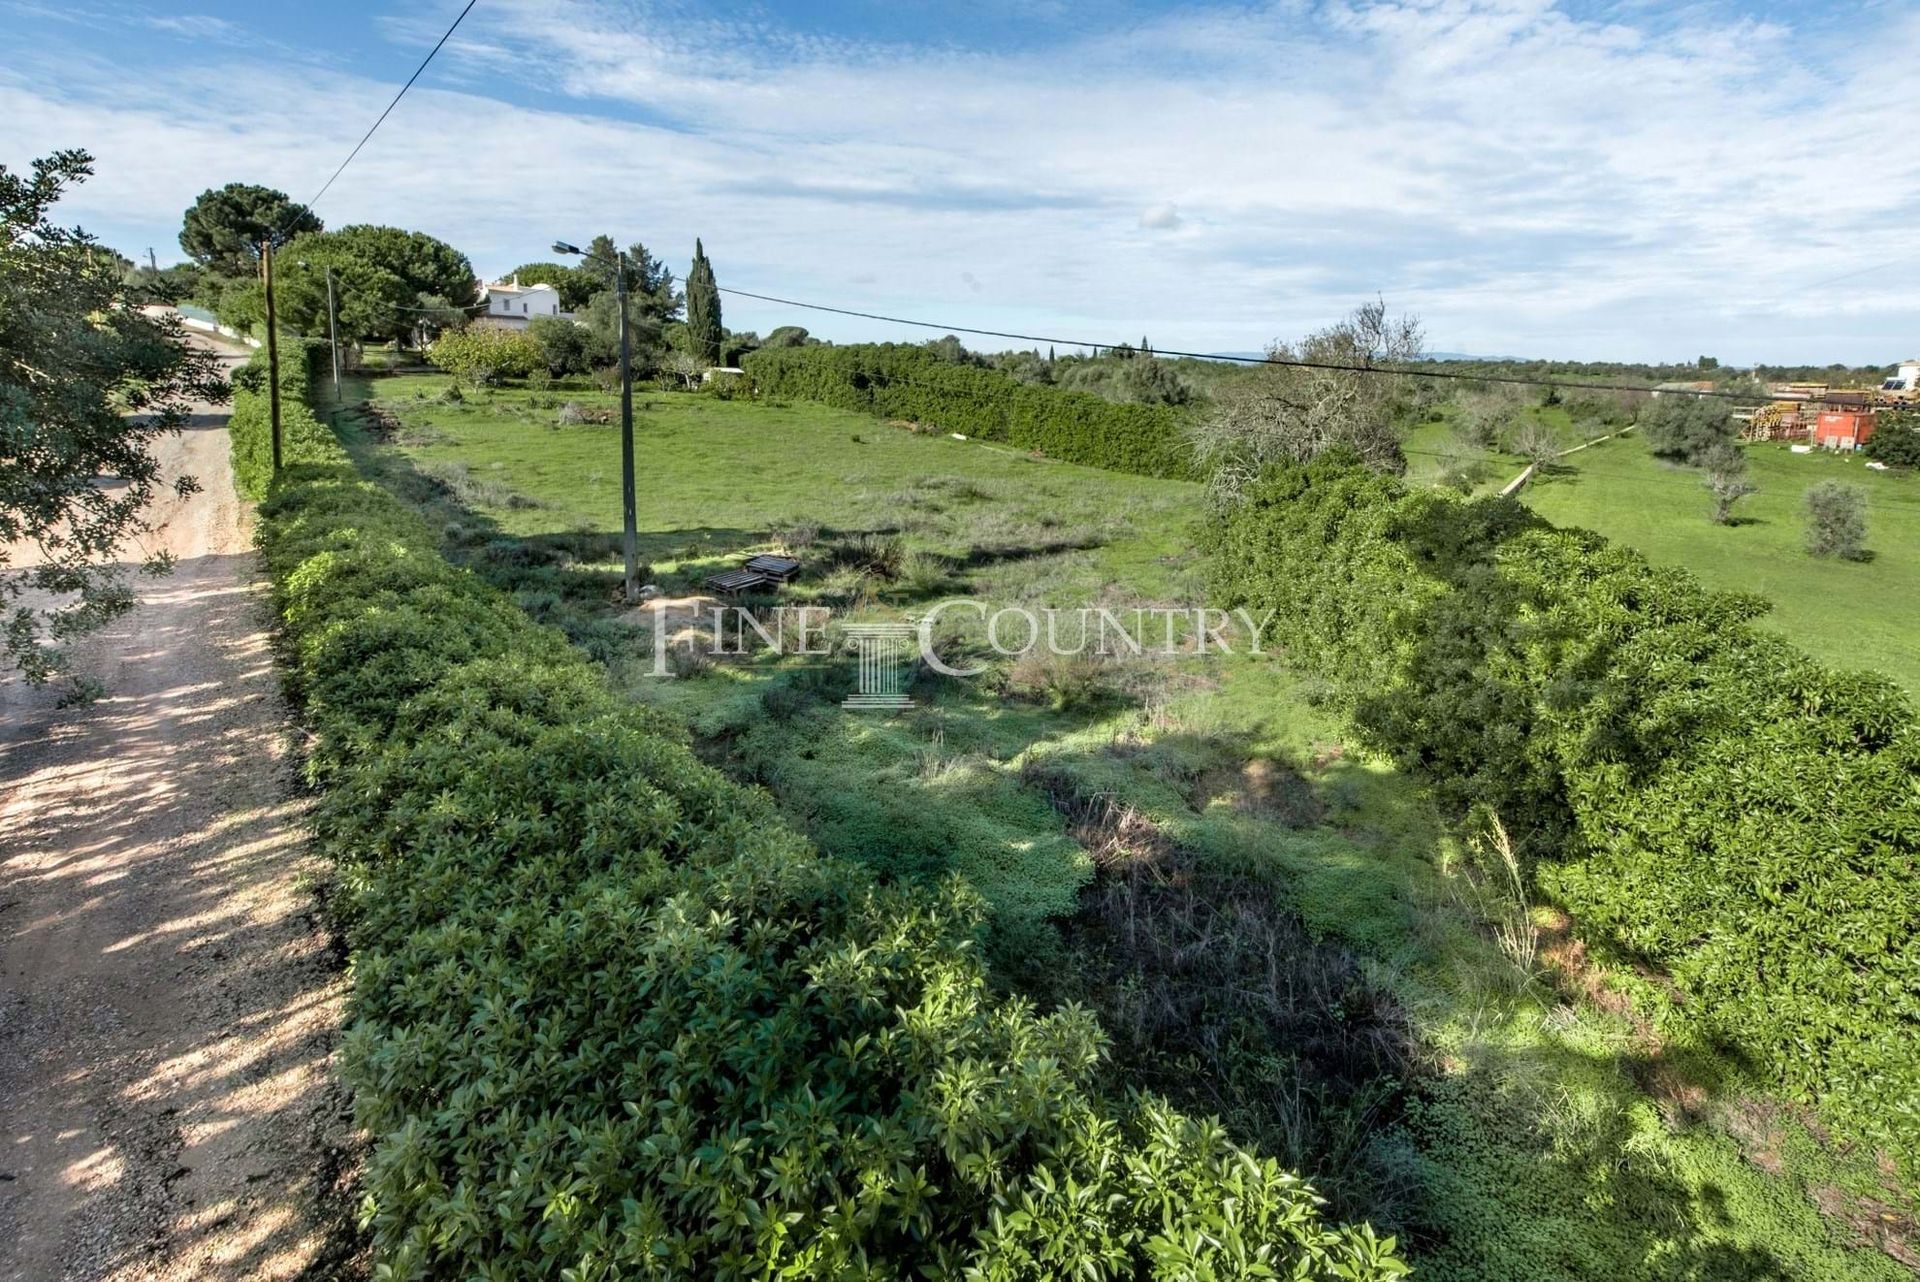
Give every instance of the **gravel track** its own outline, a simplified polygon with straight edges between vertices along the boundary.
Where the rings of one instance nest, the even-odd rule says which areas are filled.
[[[345,984],[307,882],[319,868],[305,841],[289,724],[273,666],[264,593],[230,468],[224,412],[202,405],[188,429],[157,444],[168,475],[197,476],[201,493],[156,500],[157,542],[179,558],[172,576],[142,582],[141,607],[77,648],[78,670],[104,682],[108,694],[88,708],[57,710],[51,693],[0,680],[0,1279],[262,1279],[328,1272],[342,1247],[339,1208],[353,1146],[332,1063]]]

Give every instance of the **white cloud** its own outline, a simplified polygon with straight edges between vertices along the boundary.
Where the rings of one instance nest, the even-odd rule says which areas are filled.
[[[1171,203],[1159,203],[1147,207],[1140,215],[1139,226],[1144,229],[1155,230],[1171,230],[1179,228],[1183,221],[1176,206]]]
[[[195,14],[150,15],[143,19],[144,24],[151,28],[190,39],[224,41],[233,41],[242,34],[242,30],[226,20],[213,15]]]
[[[1881,359],[1915,344],[1920,308],[1911,293],[1920,157],[1906,142],[1920,113],[1920,80],[1850,50],[1920,45],[1920,13],[1872,7],[1853,17],[1842,48],[1823,35],[1708,8],[1625,10],[1592,22],[1534,0],[1201,9],[1037,53],[997,55],[809,39],[687,12],[571,0],[499,0],[479,8],[428,81],[478,93],[420,87],[326,201],[330,223],[376,219],[432,230],[468,250],[484,272],[539,255],[552,238],[618,228],[682,263],[701,234],[726,284],[956,323],[1101,338],[1147,330],[1166,346],[1242,349],[1316,325],[1377,292],[1421,312],[1442,347],[1579,356]],[[203,187],[235,179],[270,182],[302,198],[345,152],[392,87],[232,53],[192,73],[141,77],[17,66],[0,74],[0,116],[14,122],[7,164],[54,145],[87,144],[101,155],[100,175],[71,205],[103,232],[170,238],[180,208]],[[485,97],[503,76],[573,97],[573,111],[541,111]],[[745,326],[797,322],[831,335],[880,331],[743,303],[728,314]]]

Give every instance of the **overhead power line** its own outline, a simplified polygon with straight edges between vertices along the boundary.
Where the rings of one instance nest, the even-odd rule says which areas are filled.
[[[1727,400],[1738,404],[1765,404],[1777,398],[1715,389],[1666,389],[1637,385],[1436,370],[1384,365],[1366,365],[1261,356],[1197,352],[1155,348],[1152,355],[1371,375],[1405,377],[1612,392],[1676,394]],[[1095,350],[1117,348],[1119,344],[943,324],[785,298],[719,285],[720,292],[782,305],[957,334],[966,334]],[[1822,398],[1805,398],[1807,403],[1831,403]]]
[[[276,242],[283,241],[298,223],[312,212],[313,208],[358,155],[437,55],[479,1],[469,0],[467,4],[435,45],[348,155],[312,198],[301,206],[299,211],[275,236]]]

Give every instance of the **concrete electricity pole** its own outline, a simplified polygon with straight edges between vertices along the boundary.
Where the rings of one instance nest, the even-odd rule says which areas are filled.
[[[261,244],[261,262],[264,281],[267,335],[266,340],[269,363],[268,375],[271,425],[271,447],[273,471],[277,474],[283,466],[282,427],[277,341],[277,319],[273,272],[273,241],[269,238]]]
[[[341,400],[341,364],[337,333],[337,320],[334,277],[332,265],[327,265],[326,273],[328,300],[329,338],[331,351],[333,384],[336,404]]]
[[[637,502],[632,404],[632,380],[628,304],[628,256],[618,249],[612,261],[567,243],[555,241],[553,251],[565,255],[576,255],[612,268],[615,274],[615,289],[618,309],[619,365],[621,388],[621,433],[625,570],[624,597],[629,604],[638,604],[640,591],[637,548]]]

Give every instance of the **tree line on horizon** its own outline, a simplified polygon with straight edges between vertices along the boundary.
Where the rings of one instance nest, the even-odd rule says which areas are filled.
[[[329,231],[319,216],[270,187],[237,182],[203,192],[184,213],[179,241],[187,261],[162,268],[115,254],[127,287],[137,301],[201,306],[238,331],[255,333],[265,322],[265,291],[260,266],[262,242],[273,239],[276,317],[284,330],[323,337],[328,333],[328,269],[333,273],[335,322],[343,344],[423,347],[444,333],[463,328],[472,320],[479,304],[479,281],[468,256],[445,241],[421,231],[360,223]],[[698,239],[684,289],[664,260],[638,240],[627,245],[630,335],[637,367],[649,372],[673,353],[687,353],[710,364],[729,363],[762,343],[758,335],[726,330],[713,267]],[[579,265],[531,260],[506,274],[526,284],[551,283],[579,324],[529,325],[553,374],[584,373],[615,362],[618,324],[614,261],[621,251],[614,236],[596,235]]]

